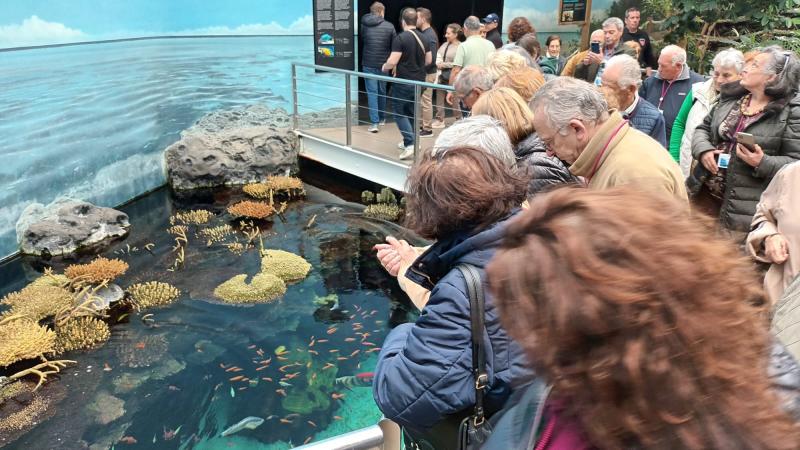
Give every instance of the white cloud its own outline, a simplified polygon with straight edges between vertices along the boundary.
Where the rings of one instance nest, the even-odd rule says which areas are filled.
[[[297,19],[287,27],[273,21],[269,23],[244,24],[233,28],[225,26],[217,26],[198,29],[190,29],[168,34],[173,35],[309,35],[313,34],[313,19],[312,15],[306,15]]]
[[[79,30],[70,28],[61,23],[51,22],[41,19],[38,16],[34,15],[29,18],[23,20],[21,24],[0,25],[0,48],[53,44],[79,41],[88,39],[86,34]]]

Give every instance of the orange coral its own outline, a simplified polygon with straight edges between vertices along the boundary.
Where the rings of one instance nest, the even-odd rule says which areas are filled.
[[[65,275],[75,281],[82,281],[92,283],[100,283],[110,281],[125,273],[128,268],[128,264],[122,260],[116,259],[108,259],[103,257],[99,257],[87,264],[71,265],[66,268]]]
[[[228,208],[228,212],[235,216],[259,219],[263,219],[275,213],[275,209],[269,204],[264,202],[247,201],[243,201],[229,207]]]

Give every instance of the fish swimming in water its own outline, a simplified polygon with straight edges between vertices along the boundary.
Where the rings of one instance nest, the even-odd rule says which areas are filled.
[[[283,387],[292,387],[292,384],[283,381],[279,381],[279,385]]]
[[[248,429],[253,430],[260,426],[264,421],[264,419],[257,417],[252,416],[248,416],[237,423],[224,430],[221,434],[222,438],[238,432],[244,429]]]
[[[235,396],[235,391],[233,387],[231,387],[230,390],[230,395],[233,399]]]

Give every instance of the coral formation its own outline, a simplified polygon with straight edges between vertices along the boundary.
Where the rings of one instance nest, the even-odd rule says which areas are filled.
[[[241,255],[246,249],[246,248],[242,243],[238,242],[233,242],[235,243],[230,243],[225,245],[226,248],[232,253],[237,255]]]
[[[214,215],[209,211],[200,209],[202,210],[192,210],[179,212],[170,217],[170,224],[173,225],[177,224],[192,225],[199,225],[207,223]]]
[[[397,200],[395,195],[391,188],[385,186],[376,197],[377,203],[389,204],[390,205],[397,205]]]
[[[310,270],[311,266],[305,259],[295,254],[280,250],[267,250],[262,252],[261,273],[270,273],[280,278],[286,282],[296,281],[305,278]]]
[[[175,225],[173,226],[172,226],[167,229],[168,233],[175,235],[184,236],[188,233],[188,226],[184,225]]]
[[[366,190],[364,191],[363,191],[361,195],[362,203],[366,204],[370,204],[374,202],[375,200],[375,195],[372,191]]]
[[[101,283],[110,281],[115,279],[126,272],[128,268],[128,264],[122,260],[116,259],[108,259],[103,257],[99,257],[87,264],[70,265],[65,270],[65,275],[73,281],[80,281],[92,283]]]
[[[243,187],[244,192],[254,198],[263,199],[271,198],[271,194],[287,195],[290,197],[300,196],[305,194],[303,183],[299,178],[284,176],[269,176],[266,182],[249,184]]]
[[[43,395],[34,395],[31,401],[21,409],[7,416],[0,418],[0,433],[5,433],[22,430],[29,428],[37,423],[45,413],[51,403]]]
[[[402,211],[397,205],[393,204],[378,203],[367,206],[363,212],[364,216],[377,219],[390,221],[394,221],[398,219]]]
[[[0,320],[0,367],[7,366],[18,361],[35,358],[47,353],[53,353],[56,336],[52,331],[23,316],[10,316]]]
[[[132,301],[135,307],[140,310],[157,306],[165,305],[173,302],[179,297],[180,291],[175,287],[167,283],[153,281],[149,282],[135,284],[127,288],[132,297]]]
[[[0,301],[0,305],[5,305],[11,308],[2,315],[23,315],[33,321],[38,321],[50,316],[54,316],[61,310],[72,306],[74,297],[68,289],[57,285],[50,284],[49,277],[43,276],[19,291],[8,294]]]
[[[258,303],[269,302],[274,300],[282,295],[286,292],[286,285],[282,279],[270,273],[260,273],[252,277],[250,284],[246,283],[247,275],[244,274],[235,276],[217,287],[214,291],[214,295],[229,303]]]
[[[258,219],[264,219],[275,213],[274,207],[267,203],[263,202],[248,201],[246,200],[228,207],[228,212],[233,215],[239,217],[244,217]]]
[[[203,229],[198,232],[199,236],[206,239],[208,247],[214,243],[223,241],[227,237],[236,231],[228,224],[224,224],[224,225],[208,228]]]
[[[27,387],[21,382],[13,382],[5,384],[0,383],[0,405],[5,401],[16,396],[21,393],[28,391]]]
[[[69,351],[87,349],[91,348],[106,341],[110,338],[110,331],[109,327],[105,322],[93,317],[80,317],[71,319],[61,326],[56,328],[56,334],[55,349],[56,353],[61,354]]]

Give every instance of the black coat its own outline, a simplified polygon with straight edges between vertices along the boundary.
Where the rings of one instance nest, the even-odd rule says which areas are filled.
[[[392,24],[384,20],[384,18],[370,13],[362,17],[361,22],[361,30],[359,38],[362,44],[362,66],[365,67],[380,69],[387,60],[391,52],[392,43],[396,35],[396,30]]]
[[[517,160],[517,168],[524,172],[530,178],[527,195],[531,196],[554,186],[569,183],[575,183],[579,181],[563,162],[554,156],[548,156],[546,152],[546,146],[536,133],[532,133],[517,145],[515,152]]]
[[[749,231],[751,222],[761,195],[780,168],[787,164],[800,159],[800,93],[787,98],[773,101],[762,116],[743,131],[754,135],[756,143],[761,147],[765,155],[759,166],[755,169],[739,159],[733,150],[726,175],[726,185],[720,212],[720,220],[724,228],[741,231]],[[692,147],[693,158],[699,161],[703,153],[716,149],[722,139],[719,133],[720,124],[738,104],[739,99],[747,92],[736,83],[725,87],[718,103],[694,132]],[[707,173],[702,167],[694,171],[687,181],[688,192],[697,192]]]

